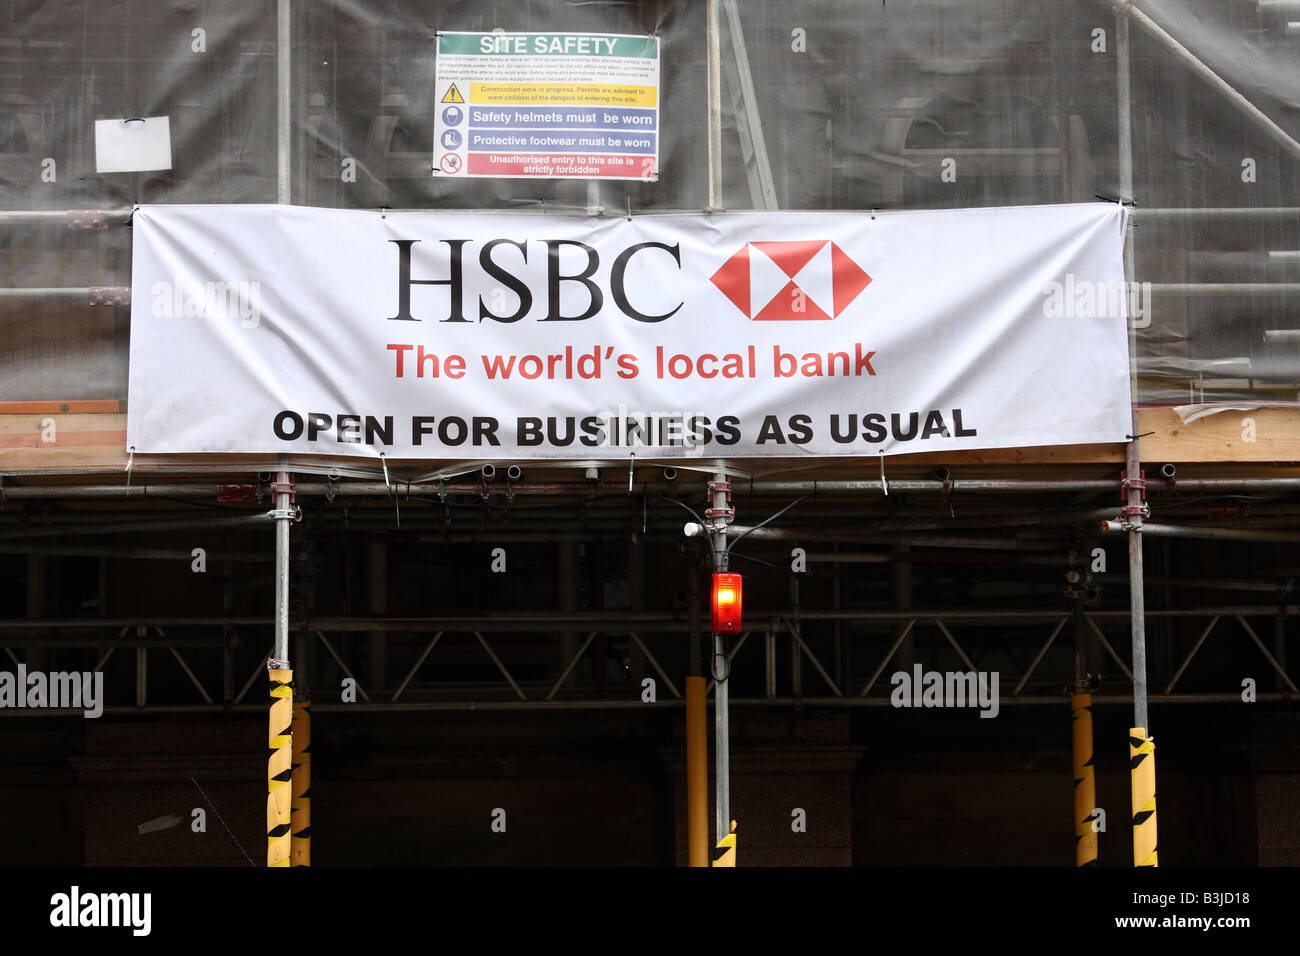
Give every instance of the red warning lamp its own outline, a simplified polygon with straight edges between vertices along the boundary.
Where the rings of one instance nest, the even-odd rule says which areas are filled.
[[[740,633],[742,624],[742,576],[738,573],[720,573],[713,574],[712,591],[712,629],[714,633],[731,634]]]

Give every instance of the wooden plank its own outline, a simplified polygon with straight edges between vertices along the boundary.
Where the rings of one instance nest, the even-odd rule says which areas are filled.
[[[1249,411],[1227,410],[1184,425],[1173,408],[1141,409],[1138,417],[1141,455],[1144,462],[1265,462],[1288,463],[1300,462],[1300,408],[1263,408]]]
[[[116,410],[112,413],[46,414],[0,414],[0,470],[13,473],[66,469],[78,471],[118,471],[126,466],[126,416]],[[53,422],[52,435],[44,423]]]
[[[1098,444],[1094,445],[1054,445],[1018,448],[922,453],[886,456],[887,467],[892,463],[903,465],[996,465],[1041,464],[1084,464],[1122,462],[1126,460],[1126,446],[1122,444]]]
[[[74,448],[91,448],[100,449],[117,444],[125,445],[125,431],[114,432],[101,430],[83,431],[70,431],[65,429],[50,432],[42,431],[17,434],[0,434],[0,450],[19,449],[39,449],[43,447]]]
[[[0,415],[0,439],[10,436],[31,435],[40,440],[40,434],[45,427],[42,423],[53,422],[55,443],[61,442],[64,432],[84,432],[108,435],[126,431],[126,414],[91,413],[87,414],[46,414]],[[101,444],[111,444],[105,439]]]

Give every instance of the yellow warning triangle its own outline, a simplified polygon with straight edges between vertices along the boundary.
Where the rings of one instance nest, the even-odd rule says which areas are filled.
[[[454,82],[442,97],[441,102],[446,103],[465,103],[464,99]]]

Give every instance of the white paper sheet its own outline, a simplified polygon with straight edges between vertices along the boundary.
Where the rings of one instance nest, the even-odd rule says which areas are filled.
[[[146,118],[126,118],[97,120],[95,124],[96,152],[96,168],[98,173],[130,172],[172,169],[169,122],[169,116]]]

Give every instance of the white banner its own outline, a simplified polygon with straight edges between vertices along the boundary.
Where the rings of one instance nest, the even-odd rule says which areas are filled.
[[[128,446],[141,453],[283,453],[431,459],[580,459],[835,456],[1125,441],[1131,425],[1122,247],[1127,214],[1116,204],[1095,204],[890,213],[741,213],[600,218],[475,213],[346,211],[284,206],[140,206],[134,216]]]

